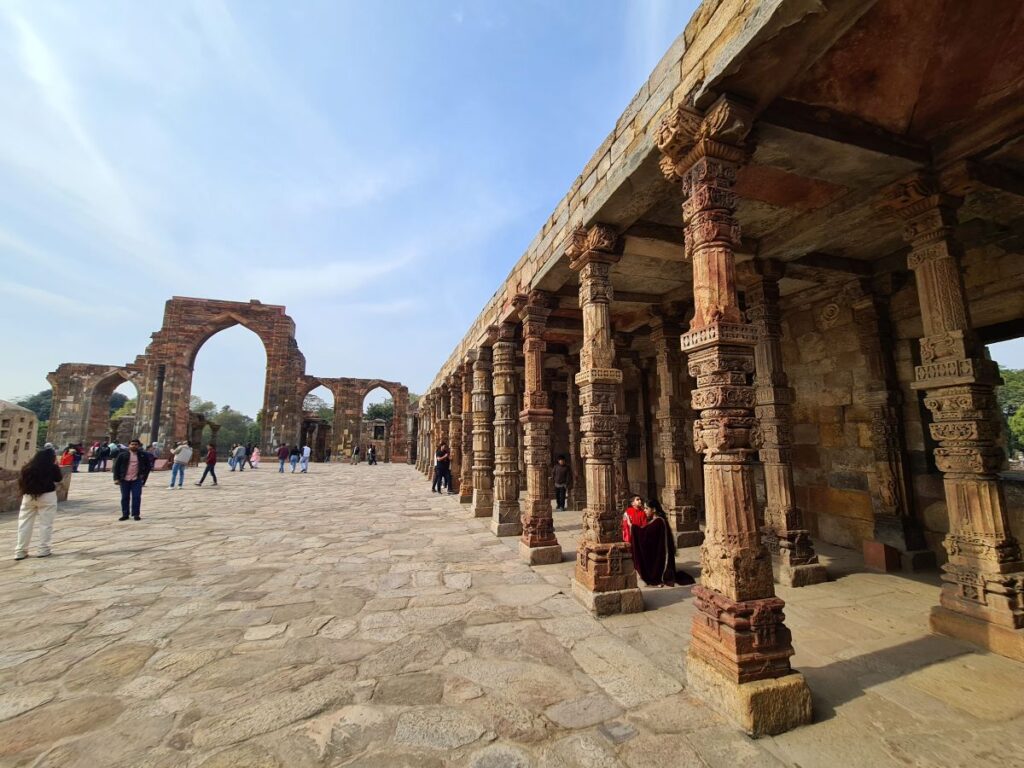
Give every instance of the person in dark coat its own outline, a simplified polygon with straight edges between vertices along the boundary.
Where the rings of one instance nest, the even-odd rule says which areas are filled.
[[[217,462],[217,453],[215,443],[209,443],[205,462],[206,465],[201,480],[195,484],[200,487],[207,476],[211,476],[213,485],[217,486],[217,479],[215,471],[215,466]]]
[[[694,579],[684,572],[677,572],[675,566],[676,549],[673,535],[667,516],[657,499],[652,498],[644,502],[644,511],[647,517],[646,524],[642,526],[632,525],[630,541],[636,570],[641,579],[649,586],[673,586],[677,584],[694,584]]]
[[[150,454],[142,450],[141,442],[137,439],[131,439],[127,450],[119,453],[114,462],[113,471],[114,483],[120,486],[121,494],[121,506],[122,516],[118,519],[122,521],[129,519],[129,512],[134,520],[141,520],[141,500],[142,490],[147,480],[152,467],[152,460]]]

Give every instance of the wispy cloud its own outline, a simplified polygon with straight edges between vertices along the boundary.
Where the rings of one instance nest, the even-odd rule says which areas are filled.
[[[27,302],[36,307],[44,310],[70,316],[82,321],[114,316],[124,316],[128,314],[123,308],[116,306],[111,309],[95,302],[76,299],[56,292],[5,280],[0,283],[0,294]]]

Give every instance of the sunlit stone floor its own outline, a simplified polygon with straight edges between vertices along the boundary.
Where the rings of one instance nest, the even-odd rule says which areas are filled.
[[[518,561],[516,540],[498,540],[453,497],[435,495],[411,466],[313,465],[310,475],[281,475],[266,463],[260,471],[221,472],[221,487],[193,487],[167,491],[168,474],[154,475],[143,496],[143,521],[117,522],[117,495],[108,475],[78,474],[57,518],[53,558],[13,561],[15,515],[0,516],[8,551],[0,563],[0,766],[442,766],[907,766],[1024,766],[1024,666],[927,633],[927,613],[936,596],[937,579],[859,573],[855,554],[823,547],[836,581],[799,590],[780,589],[797,650],[795,661],[813,689],[816,724],[776,738],[751,741],[686,694],[683,660],[692,608],[688,588],[644,590],[648,612],[596,621],[566,595],[579,513],[559,513],[555,521],[566,552],[564,564],[532,569]],[[678,563],[695,575],[697,550],[683,550]]]

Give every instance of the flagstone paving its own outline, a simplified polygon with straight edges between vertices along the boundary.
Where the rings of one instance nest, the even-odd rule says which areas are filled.
[[[266,464],[260,471],[222,472],[221,486],[166,490],[167,474],[154,475],[144,494],[142,521],[117,522],[115,488],[107,475],[78,474],[56,520],[53,557],[0,561],[0,766],[127,767],[471,766],[475,768],[601,766],[1021,766],[1024,757],[1024,666],[927,632],[927,613],[937,594],[937,579],[861,573],[854,553],[822,547],[835,581],[798,590],[780,588],[797,651],[794,661],[814,691],[815,724],[778,737],[751,741],[686,694],[684,661],[691,611],[688,588],[645,590],[646,613],[595,620],[567,594],[579,513],[555,515],[566,562],[532,569],[518,560],[516,540],[498,540],[453,497],[435,495],[411,466],[313,465],[310,475],[281,475]],[[0,521],[12,551],[16,516],[3,515]],[[683,550],[678,562],[695,575],[697,550]]]

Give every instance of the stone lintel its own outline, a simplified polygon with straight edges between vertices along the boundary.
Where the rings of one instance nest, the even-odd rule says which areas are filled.
[[[690,652],[687,656],[687,690],[739,726],[749,735],[755,738],[783,733],[812,721],[812,708],[811,693],[802,674],[795,672],[780,677],[738,684],[728,679],[700,657]]]

